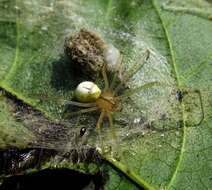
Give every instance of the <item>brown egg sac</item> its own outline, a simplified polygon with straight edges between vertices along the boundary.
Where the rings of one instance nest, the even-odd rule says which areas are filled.
[[[69,36],[65,39],[64,50],[66,55],[75,67],[77,68],[83,73],[92,77],[93,78],[99,75],[102,68],[104,64],[104,50],[107,45],[106,44],[102,38],[96,33],[85,29],[82,29],[78,32],[74,33],[74,34]]]

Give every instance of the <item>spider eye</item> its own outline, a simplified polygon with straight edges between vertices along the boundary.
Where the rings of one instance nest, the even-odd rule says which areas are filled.
[[[90,81],[83,81],[85,82],[81,82],[77,87],[75,91],[75,96],[78,101],[83,102],[92,102],[96,100],[100,97],[101,91],[98,86],[94,83]]]

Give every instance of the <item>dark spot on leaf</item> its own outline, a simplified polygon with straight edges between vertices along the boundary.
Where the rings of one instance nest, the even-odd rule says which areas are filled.
[[[176,98],[181,104],[183,97],[183,92],[181,90],[177,90],[176,94]]]
[[[80,130],[80,135],[81,137],[85,134],[86,130],[85,126],[84,128],[83,126]]]

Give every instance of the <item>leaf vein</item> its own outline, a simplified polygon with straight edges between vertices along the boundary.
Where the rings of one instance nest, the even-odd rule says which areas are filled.
[[[171,62],[170,62],[173,69],[175,78],[176,80],[176,84],[177,88],[180,88],[181,84],[180,83],[179,74],[177,69],[173,47],[171,43],[170,38],[161,14],[160,11],[160,9],[156,4],[155,0],[152,0],[152,4],[154,9],[155,9],[156,13],[157,14],[164,32],[165,38],[167,42],[169,51],[170,51]],[[186,133],[185,128],[185,115],[184,111],[185,109],[183,103],[183,101],[181,107],[183,124],[182,139],[181,147],[180,151],[179,156],[176,162],[176,166],[173,172],[172,176],[168,185],[167,184],[167,189],[170,189],[177,175],[177,173],[179,170],[180,164],[181,164],[184,152],[185,146]]]

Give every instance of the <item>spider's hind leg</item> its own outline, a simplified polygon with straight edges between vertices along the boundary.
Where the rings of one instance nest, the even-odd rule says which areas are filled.
[[[96,111],[100,108],[96,107],[89,107],[91,108],[80,109],[82,110],[67,113],[64,114],[64,118],[69,118],[71,116],[75,116],[80,114],[87,113],[91,112]]]
[[[86,102],[88,103],[83,102],[69,101],[65,101],[70,105],[81,107],[95,107],[96,105],[96,103],[94,102]]]
[[[70,100],[72,101],[65,101],[65,104],[66,102],[69,106],[73,106],[83,108],[77,111],[73,111],[64,113],[64,116],[62,117],[67,118],[71,116],[75,116],[81,114],[95,111],[99,109],[95,102],[78,102],[74,101]]]

